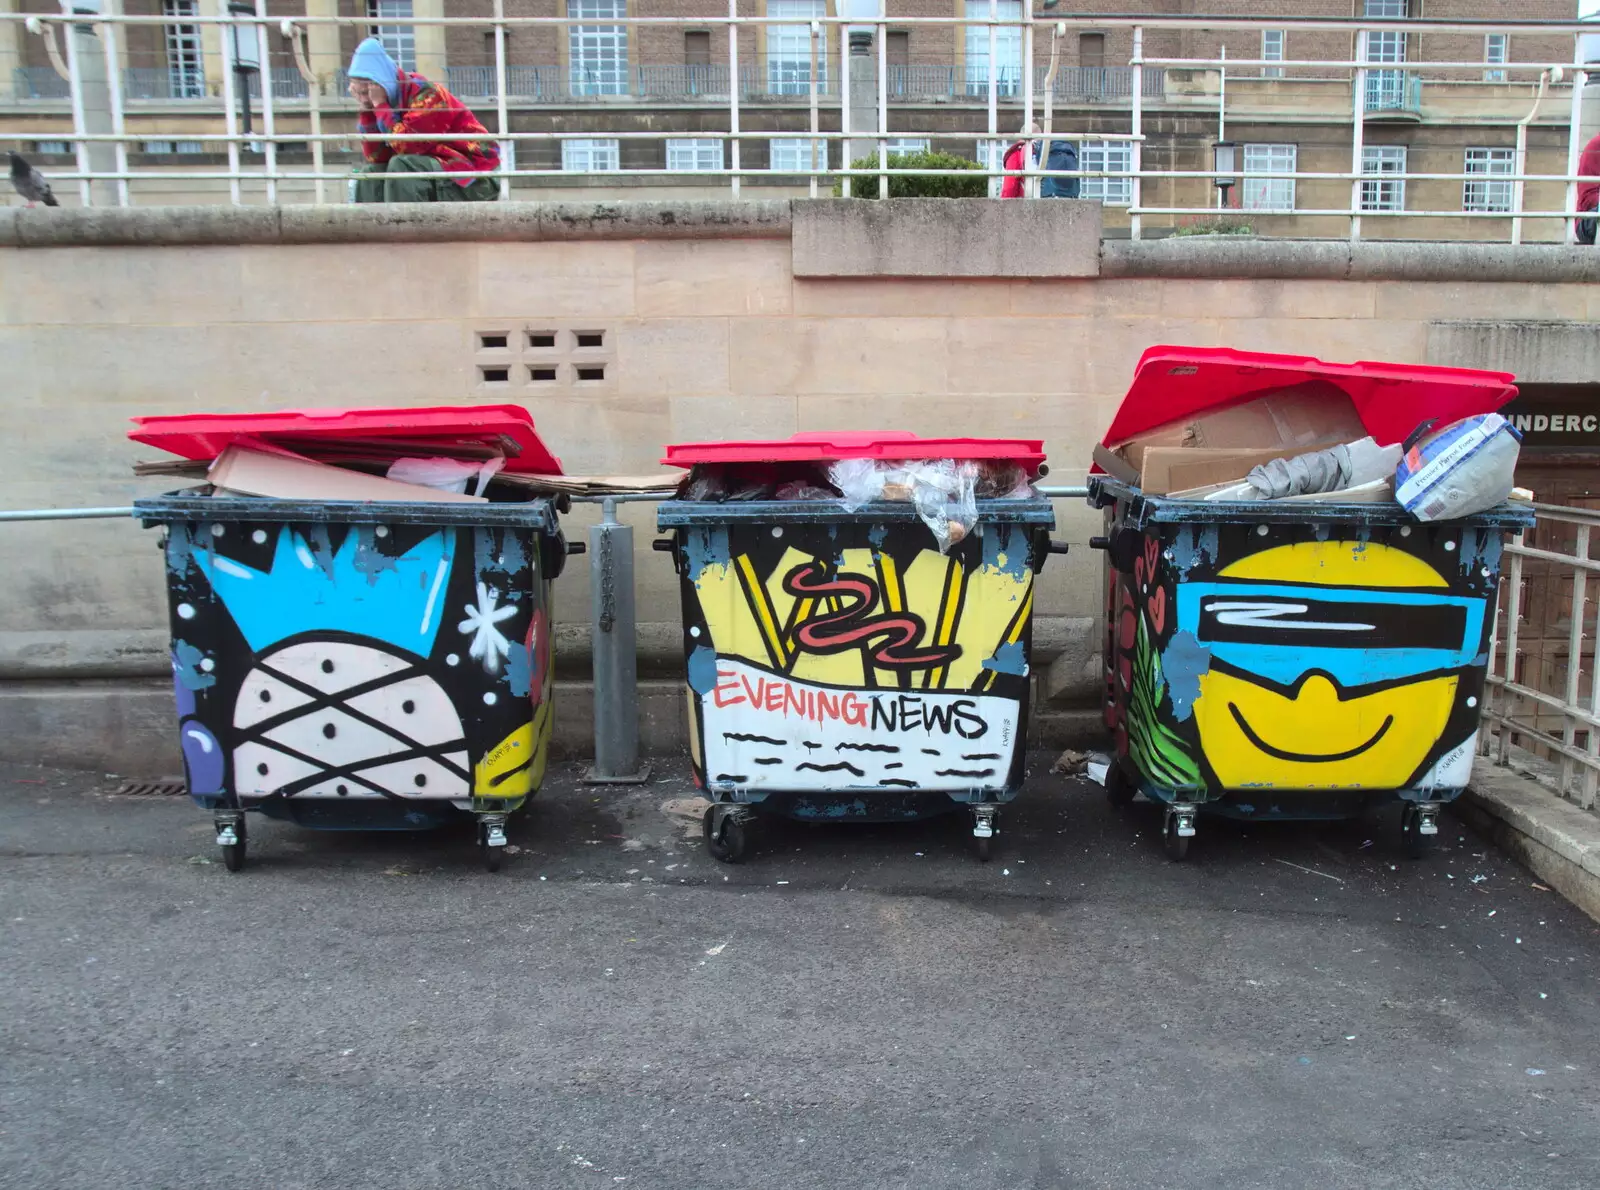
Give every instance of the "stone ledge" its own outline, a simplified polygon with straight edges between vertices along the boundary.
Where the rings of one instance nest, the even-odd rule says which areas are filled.
[[[1101,251],[1101,276],[1126,278],[1395,280],[1485,282],[1600,282],[1600,252],[1592,247],[1548,244],[1503,244],[1364,241],[1360,242],[1272,239],[1250,236],[1185,236],[1158,240],[1108,241]]]
[[[914,277],[1010,278],[1095,277],[1100,272],[1101,204],[1086,200],[994,201],[987,199],[904,198],[885,200],[831,199],[793,201],[793,274],[797,278]]]
[[[1600,922],[1600,815],[1580,808],[1532,781],[1479,758],[1468,793],[1455,805],[1459,813],[1573,904]]]
[[[761,201],[591,202],[520,202],[457,204],[292,205],[276,207],[188,206],[78,209],[9,208],[0,222],[0,246],[20,247],[213,245],[230,244],[386,243],[786,238],[790,235],[790,204],[782,199]]]

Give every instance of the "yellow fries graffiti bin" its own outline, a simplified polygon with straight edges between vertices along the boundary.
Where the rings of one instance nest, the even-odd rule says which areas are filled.
[[[1051,548],[1051,504],[1028,490],[1022,497],[977,500],[977,523],[945,551],[911,501],[886,499],[851,508],[814,490],[809,499],[675,499],[658,509],[681,578],[692,761],[697,781],[712,802],[703,824],[710,854],[729,863],[742,858],[752,809],[812,821],[896,821],[970,807],[979,854],[987,858],[998,808],[1021,790],[1028,713],[1034,580]],[[1039,444],[925,440],[898,435],[803,436],[788,442],[669,447],[669,463],[775,476],[755,492],[782,491],[787,469],[847,457],[998,459],[1032,477],[1042,461]]]

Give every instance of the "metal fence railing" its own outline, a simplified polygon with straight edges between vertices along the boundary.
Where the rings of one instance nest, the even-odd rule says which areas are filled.
[[[1591,555],[1600,541],[1600,511],[1536,504],[1537,524],[1505,547],[1502,587],[1488,661],[1480,752],[1498,762],[1529,770],[1584,808],[1594,808],[1600,784],[1600,686],[1595,667],[1595,642],[1600,633],[1600,589],[1588,591],[1591,575],[1600,577],[1600,562]]]
[[[1439,219],[1456,229],[1490,219],[1490,233],[1519,244],[1529,220],[1542,220],[1540,234],[1575,240],[1580,177],[1581,101],[1591,59],[1600,61],[1600,25],[1578,21],[1189,16],[1036,15],[1031,4],[1009,16],[993,0],[960,16],[831,16],[805,22],[770,16],[621,16],[603,21],[601,47],[564,66],[514,64],[506,57],[509,32],[595,27],[593,17],[407,17],[407,27],[491,29],[494,64],[444,66],[442,80],[471,102],[500,146],[499,193],[548,179],[551,159],[582,161],[594,185],[652,176],[725,186],[732,197],[777,150],[742,153],[751,140],[810,141],[814,151],[798,154],[786,143],[782,175],[807,177],[809,193],[864,186],[887,198],[892,176],[971,176],[971,172],[890,165],[892,143],[968,141],[991,182],[1021,172],[1027,197],[1038,197],[1045,176],[1080,178],[1085,192],[1126,210],[1129,235],[1141,239],[1150,221],[1315,219],[1344,221],[1353,241],[1375,220],[1382,236],[1430,239]],[[15,43],[43,42],[52,66],[15,69],[11,85],[16,99],[66,101],[4,133],[23,145],[69,143],[76,168],[51,171],[61,193],[76,183],[80,203],[133,204],[133,186],[182,178],[189,187],[225,184],[232,202],[306,198],[342,201],[350,164],[327,156],[366,138],[401,146],[419,134],[358,134],[342,64],[311,60],[312,32],[362,22],[349,16],[260,17],[228,11],[184,17],[184,27],[223,51],[217,78],[204,77],[198,57],[180,68],[119,68],[130,34],[168,23],[161,15],[108,14],[94,16],[0,12],[0,30]],[[1330,165],[1325,128],[1317,131],[1318,169],[1302,169],[1290,143],[1247,144],[1231,169],[1210,148],[1242,123],[1287,142],[1308,123],[1305,95],[1274,111],[1271,96],[1310,73],[1321,86],[1344,84],[1344,108],[1318,108],[1315,123],[1345,123],[1348,155]],[[211,123],[180,134],[228,161],[177,172],[129,162],[130,147],[152,133],[126,126],[142,101],[220,100],[186,110]],[[1146,50],[1147,33],[1219,33],[1259,47],[1263,30],[1347,39],[1349,58],[1162,57]],[[1367,121],[1396,118],[1473,131],[1475,142],[1451,169],[1418,169],[1387,142],[1368,146]],[[650,102],[702,103],[722,114],[691,129],[695,139],[723,141],[720,169],[711,154],[619,153],[622,141],[663,142],[686,134],[633,109]],[[1572,52],[1547,60],[1495,61],[1491,80],[1480,61],[1418,60],[1409,46],[1483,44],[1486,28],[1520,46],[1571,38]],[[992,148],[1038,120],[1051,134],[1084,141],[1079,170],[1047,171],[1035,157],[1009,172]],[[696,65],[635,62],[626,33],[653,30],[707,31],[721,61]],[[955,40],[954,64],[890,64],[890,26],[896,32]],[[1060,61],[1082,32],[1130,46],[1126,65],[1076,66]],[[581,125],[510,118],[512,105],[592,104]],[[232,66],[236,38],[255,38],[257,62],[291,53],[296,65],[253,74]],[[571,139],[608,144],[572,154],[515,154],[516,145]],[[876,165],[859,169],[831,141],[877,141]],[[1084,115],[1052,125],[1057,105],[1104,106],[1086,135]],[[778,121],[746,115],[753,104],[784,104],[807,114]],[[1540,144],[1538,169],[1530,159],[1527,131],[1538,121],[1543,141],[1564,134],[1564,151]],[[926,114],[941,102],[967,108],[956,138],[950,118]],[[311,149],[311,166],[278,161],[279,144]],[[747,32],[763,28],[768,34],[753,62]],[[260,161],[243,159],[245,145],[261,145]],[[1160,136],[1165,149],[1146,157],[1146,142]],[[1464,109],[1476,85],[1486,106]],[[1211,36],[1168,44],[1218,44]]]

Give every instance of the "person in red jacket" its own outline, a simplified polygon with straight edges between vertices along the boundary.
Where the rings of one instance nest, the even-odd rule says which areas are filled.
[[[1579,177],[1600,178],[1600,133],[1589,140],[1580,155],[1577,172]],[[1579,211],[1596,212],[1600,205],[1600,181],[1579,182],[1577,193],[1577,207]],[[1596,215],[1575,219],[1576,237],[1579,243],[1591,245],[1596,244]]]
[[[348,72],[350,93],[360,106],[358,129],[364,134],[437,134],[438,140],[364,140],[363,149],[367,164],[354,188],[355,202],[489,201],[498,198],[498,182],[488,177],[441,178],[428,176],[444,171],[493,171],[499,164],[499,150],[475,115],[444,87],[398,67],[377,38],[367,38],[357,47]]]
[[[1000,194],[1000,198],[1020,198],[1024,196],[1024,184],[1025,180],[1020,171],[1027,169],[1027,150],[1029,143],[1029,137],[1040,134],[1037,123],[1029,125],[1021,139],[1009,146],[1004,153],[1002,164],[1004,169],[1019,171],[1004,178]]]

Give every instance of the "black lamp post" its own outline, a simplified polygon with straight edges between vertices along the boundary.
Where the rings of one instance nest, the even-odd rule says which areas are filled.
[[[247,138],[252,133],[252,117],[248,86],[250,76],[259,73],[262,65],[257,27],[251,24],[235,23],[228,26],[232,66],[242,106],[242,131]],[[254,18],[257,14],[255,4],[231,0],[227,7],[229,15],[235,18]]]
[[[1234,142],[1218,141],[1213,144],[1213,166],[1214,182],[1220,194],[1220,206],[1227,209],[1229,189],[1237,183],[1238,160],[1238,145]]]

